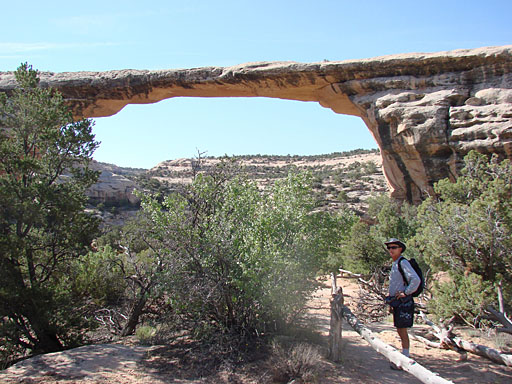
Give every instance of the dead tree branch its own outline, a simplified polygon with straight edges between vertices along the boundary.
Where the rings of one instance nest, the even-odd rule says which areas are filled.
[[[105,308],[94,311],[94,316],[95,320],[101,324],[113,334],[119,334],[122,328],[121,323],[128,318],[122,313],[116,310]]]
[[[507,316],[504,312],[498,311],[494,308],[494,307],[490,306],[486,309],[504,326],[500,328],[496,328],[497,333],[498,332],[503,332],[507,333],[512,334],[512,322]]]
[[[377,284],[373,281],[368,281],[362,278],[361,275],[356,274],[352,274],[353,276],[358,278],[357,279],[358,283],[364,287],[369,291],[377,295],[383,299],[383,301],[386,296],[384,292],[383,294],[381,287],[377,286]]]
[[[352,277],[360,278],[364,276],[361,274],[357,274],[347,270],[341,269],[339,269],[339,271],[341,275],[342,278],[344,274],[346,274]]]
[[[429,347],[436,348],[442,348],[442,346],[441,342],[435,342],[428,339],[419,335],[417,335],[413,332],[411,332],[410,335],[412,338],[417,340],[423,343]]]
[[[461,351],[469,352],[476,355],[484,357],[496,363],[508,366],[512,366],[512,355],[505,354],[497,350],[481,345],[466,341],[452,334],[452,328],[438,327],[427,318],[425,314],[421,313],[420,315],[424,320],[427,325],[431,326],[434,330],[433,334],[440,340],[441,346],[447,349],[452,349],[459,352]]]

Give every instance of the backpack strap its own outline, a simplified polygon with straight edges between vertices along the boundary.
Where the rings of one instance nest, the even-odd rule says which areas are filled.
[[[406,286],[409,284],[407,281],[405,274],[401,266],[401,261],[405,259],[403,256],[401,256],[398,262],[398,269],[402,276],[404,282]]]

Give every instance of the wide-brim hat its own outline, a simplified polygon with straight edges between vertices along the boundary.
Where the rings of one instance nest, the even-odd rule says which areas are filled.
[[[403,242],[398,239],[394,238],[390,238],[387,242],[384,243],[386,246],[390,244],[398,244],[402,249],[404,251],[406,250],[406,246]]]

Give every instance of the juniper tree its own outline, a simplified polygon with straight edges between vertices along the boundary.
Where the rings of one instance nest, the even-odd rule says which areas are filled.
[[[86,250],[97,230],[97,221],[83,211],[86,201],[85,190],[97,180],[98,174],[87,167],[98,144],[94,139],[91,120],[74,121],[61,95],[53,90],[39,87],[39,74],[27,64],[22,64],[15,73],[17,87],[10,95],[0,94],[0,338],[4,348],[11,346],[35,352],[47,352],[59,350],[70,344],[75,331],[80,328],[78,318],[73,315],[73,300],[66,284],[71,259],[77,259]]]
[[[433,305],[443,309],[442,316],[449,317],[456,315],[464,319],[467,323],[475,324],[482,318],[485,307],[489,304],[496,304],[498,296],[497,291],[501,283],[507,304],[512,294],[512,167],[509,160],[500,161],[497,156],[488,156],[472,151],[464,159],[464,167],[455,183],[445,179],[438,182],[434,187],[437,196],[428,199],[420,206],[418,219],[420,226],[415,240],[429,263],[438,271],[448,271],[453,280],[439,285]],[[495,294],[488,294],[495,289]],[[453,296],[456,289],[457,297]]]

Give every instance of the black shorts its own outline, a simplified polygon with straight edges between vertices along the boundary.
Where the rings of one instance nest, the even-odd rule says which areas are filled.
[[[412,298],[413,297],[409,297],[405,300],[401,299],[399,305],[393,307],[393,320],[395,328],[408,328],[413,326],[414,314],[414,302]]]

